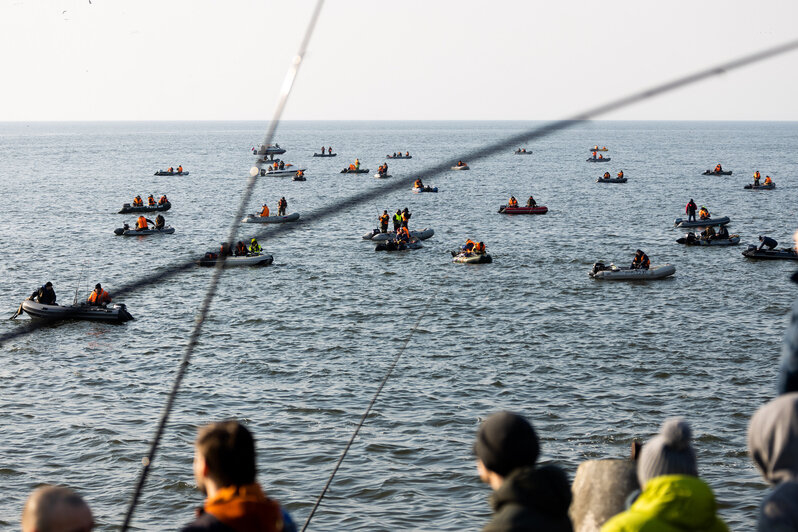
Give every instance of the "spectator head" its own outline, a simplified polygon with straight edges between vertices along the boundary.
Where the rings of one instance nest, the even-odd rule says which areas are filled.
[[[35,490],[29,497],[23,509],[21,527],[23,532],[90,532],[94,526],[93,518],[89,507],[79,495],[68,488],[57,486],[44,486]]]
[[[798,392],[782,395],[760,408],[751,419],[748,430],[748,444],[749,454],[765,479],[773,485],[798,478]]]
[[[695,452],[691,445],[692,432],[690,426],[682,417],[666,419],[662,425],[659,434],[646,443],[642,448],[638,459],[637,472],[639,484],[644,490],[646,484],[650,479],[664,475],[698,475]]]
[[[520,415],[504,411],[492,415],[486,419],[479,429],[474,447],[474,452],[478,459],[478,469],[482,480],[490,484],[495,489],[497,488],[491,480],[490,472],[499,477],[498,485],[514,470],[521,467],[534,465],[539,454],[539,441],[532,425]]]
[[[255,445],[252,433],[237,421],[231,420],[207,425],[199,429],[195,447],[194,474],[199,488],[204,493],[228,486],[241,486],[254,483],[256,476],[256,462]]]

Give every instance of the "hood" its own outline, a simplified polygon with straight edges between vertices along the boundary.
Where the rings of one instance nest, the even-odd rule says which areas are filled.
[[[699,478],[691,475],[663,475],[652,479],[648,482],[640,495],[630,508],[630,512],[647,515],[670,524],[681,530],[715,530],[719,521],[716,515],[716,502],[709,486]]]
[[[798,479],[798,392],[792,392],[778,397],[760,408],[751,419],[748,430],[748,447],[750,456],[759,469],[765,479],[772,484]]]
[[[534,508],[542,514],[556,516],[567,515],[568,509],[571,503],[571,489],[567,476],[563,470],[553,465],[549,465],[540,467],[528,466],[516,469],[507,476],[501,486],[491,497],[491,504],[496,512],[506,503],[516,503],[522,506]]]
[[[280,506],[274,501],[265,496],[257,483],[244,486],[233,486],[223,488],[205,502],[204,510],[237,532],[266,532],[283,530],[283,519]]]

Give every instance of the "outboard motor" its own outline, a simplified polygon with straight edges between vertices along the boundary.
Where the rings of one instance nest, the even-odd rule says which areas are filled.
[[[599,262],[595,262],[593,266],[591,272],[594,274],[599,273],[597,272],[608,270],[604,263]]]
[[[757,246],[753,244],[749,244],[747,250],[750,251],[755,251],[757,248]]]

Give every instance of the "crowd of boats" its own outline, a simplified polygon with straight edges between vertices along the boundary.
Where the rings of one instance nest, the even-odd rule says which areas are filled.
[[[49,282],[20,305],[18,313],[25,312],[33,317],[53,319],[88,319],[104,321],[126,321],[133,318],[123,305],[113,304],[106,291],[102,298],[79,303],[76,296],[71,305],[57,305]],[[674,227],[693,229],[675,241],[680,244],[691,246],[734,246],[741,243],[741,235],[729,233],[726,227],[731,221],[728,216],[712,217],[706,206],[699,207],[691,197],[685,208],[686,218],[676,218]],[[387,210],[378,216],[378,227],[361,237],[375,244],[375,251],[404,251],[421,249],[423,240],[431,238],[436,232],[431,228],[410,231],[408,224],[412,213],[406,208],[389,215]],[[132,228],[127,223],[113,232],[120,236],[174,235],[175,229],[167,224],[162,214],[173,207],[165,194],[157,200],[151,193],[145,202],[139,194],[131,203],[123,203],[120,214],[140,214]],[[671,264],[652,265],[644,251],[638,249],[629,267],[596,262],[588,273],[591,278],[599,280],[650,280],[663,279],[674,274],[677,268]],[[209,251],[196,261],[199,266],[213,266],[223,260],[226,266],[259,266],[271,264],[275,258],[263,250],[253,237],[248,244],[241,241],[230,247],[223,243],[217,251]],[[298,181],[304,181],[306,169],[275,158],[288,151],[277,144],[253,147],[252,152],[261,162],[260,176],[289,176]],[[742,255],[752,259],[798,260],[798,254],[791,248],[777,249],[778,242],[762,234],[759,245],[750,244]],[[287,213],[288,202],[283,196],[277,203],[277,215],[272,214],[267,204],[263,204],[261,211],[246,215],[241,223],[277,224],[299,221],[300,212]],[[482,264],[494,262],[485,243],[468,240],[451,254],[453,263]],[[520,206],[516,198],[511,196],[506,205],[499,206],[498,213],[508,215],[541,215],[549,212],[530,195],[525,206]],[[753,183],[744,186],[751,190],[774,190],[775,184],[769,175],[762,183],[760,171],[755,171]],[[621,169],[614,178],[607,171],[595,181],[601,183],[627,183],[627,178]],[[609,148],[594,145],[588,162],[607,162],[612,159],[603,155]],[[410,190],[415,193],[438,193],[438,187],[427,185],[418,177]],[[357,158],[340,173],[369,174]],[[156,172],[156,175],[190,175],[181,165]],[[323,146],[320,153],[313,153],[314,157],[337,157],[332,147]],[[704,175],[732,175],[719,164],[714,169],[705,171]],[[388,163],[384,162],[378,166],[377,178],[389,178]],[[386,159],[412,159],[409,151],[387,154]],[[469,170],[469,164],[460,160],[450,168],[456,171]],[[532,154],[531,150],[520,147],[513,154]],[[152,212],[159,212],[154,222],[144,215]],[[387,229],[392,221],[394,230]]]

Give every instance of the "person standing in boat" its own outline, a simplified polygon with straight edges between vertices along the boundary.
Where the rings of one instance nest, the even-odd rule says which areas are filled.
[[[87,300],[87,304],[94,306],[104,306],[112,301],[112,300],[108,292],[103,289],[100,283],[95,284],[95,288],[90,295]]]
[[[597,153],[598,152],[594,151],[592,153],[592,158],[595,160],[597,157]]]
[[[29,299],[37,301],[42,304],[49,305],[56,305],[56,295],[54,291],[52,283],[48,281],[41,287],[30,296]]]
[[[532,195],[527,199],[526,207],[536,207],[537,205],[535,200]]]
[[[759,186],[760,182],[761,176],[760,172],[758,170],[754,172],[753,176],[754,182],[754,186]]]
[[[616,174],[617,176],[617,178],[621,179],[625,176],[624,175],[623,169]]]
[[[397,209],[396,213],[394,214],[392,219],[393,223],[393,230],[396,231],[402,226],[402,214],[401,210]]]
[[[321,154],[324,155],[325,155],[325,149],[324,145],[321,149]]]
[[[390,217],[387,212],[387,210],[383,210],[385,211],[379,216],[379,220],[380,228],[381,233],[387,233],[388,226],[390,218]]]
[[[408,228],[408,222],[412,215],[408,209],[409,208],[405,207],[403,212],[402,213],[402,217],[401,226],[404,228]]]
[[[685,208],[685,212],[688,216],[688,221],[696,221],[696,214],[697,206],[693,199],[691,198]]]
[[[650,265],[650,261],[646,254],[642,250],[638,249],[636,253],[632,263],[629,269],[637,269],[648,270]]]
[[[359,158],[356,158],[355,165],[355,169],[358,170],[360,169],[360,165]]]
[[[287,206],[287,202],[285,198],[286,197],[281,197],[281,198],[278,202],[278,216],[285,216],[286,214]]]

